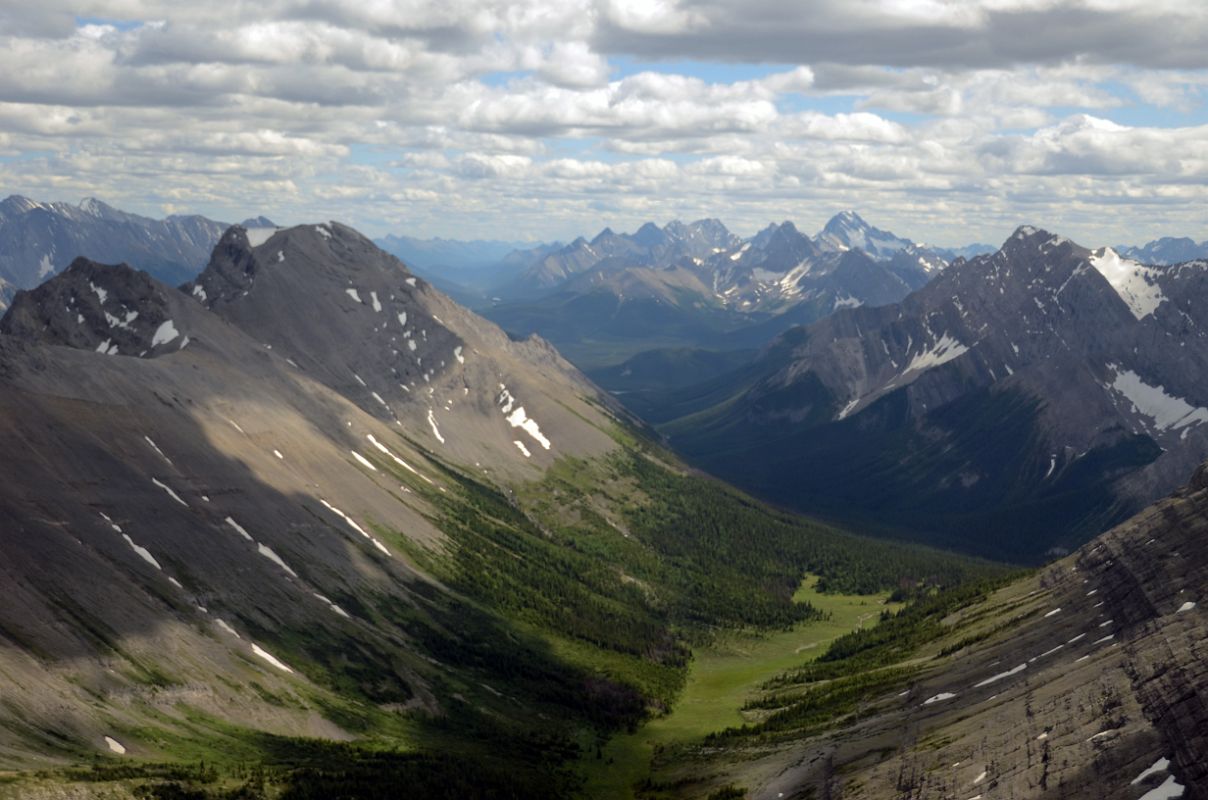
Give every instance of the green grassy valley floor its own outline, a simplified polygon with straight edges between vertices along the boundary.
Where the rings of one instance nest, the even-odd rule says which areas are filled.
[[[616,735],[597,751],[591,750],[579,764],[585,779],[584,798],[634,798],[634,787],[651,775],[651,763],[655,750],[700,742],[707,735],[746,722],[740,710],[765,681],[821,655],[832,641],[853,630],[875,624],[882,611],[900,609],[900,604],[888,603],[888,592],[874,595],[824,594],[816,591],[817,576],[808,576],[794,597],[795,602],[806,602],[827,615],[827,619],[803,622],[784,632],[766,633],[723,632],[711,646],[696,648],[685,688],[670,713],[647,723],[634,733]]]

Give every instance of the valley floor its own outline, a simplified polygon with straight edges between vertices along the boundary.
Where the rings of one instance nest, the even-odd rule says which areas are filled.
[[[658,781],[658,773],[652,774],[652,755],[673,747],[698,744],[708,735],[747,721],[742,712],[743,705],[754,696],[765,681],[808,662],[825,652],[831,642],[852,630],[874,625],[883,610],[895,611],[901,605],[888,602],[888,595],[825,594],[817,591],[818,576],[807,576],[793,600],[808,603],[827,615],[827,619],[807,621],[779,633],[722,632],[711,645],[695,648],[686,685],[670,714],[649,721],[634,733],[616,735],[597,751],[587,747],[580,768],[585,778],[584,798],[633,798],[635,786],[649,779]]]

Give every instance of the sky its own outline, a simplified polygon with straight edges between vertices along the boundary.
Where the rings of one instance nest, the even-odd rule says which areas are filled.
[[[854,208],[874,225],[932,244],[1001,243],[1018,224],[1036,224],[1088,244],[1139,243],[1163,234],[1208,239],[1208,107],[1208,3],[1179,0],[554,0],[266,0],[205,3],[164,0],[0,0],[0,194],[75,201],[90,196],[150,216],[193,212],[232,222],[262,213],[283,224],[336,218],[375,236],[391,233],[460,239],[565,240],[602,229],[635,230],[642,222],[717,217],[742,236],[781,219],[813,232],[838,210]]]

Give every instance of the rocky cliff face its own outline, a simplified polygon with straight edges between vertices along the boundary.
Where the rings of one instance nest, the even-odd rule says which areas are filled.
[[[663,778],[685,777],[684,796],[705,796],[712,787],[736,783],[758,800],[789,797],[938,798],[1208,798],[1208,648],[1203,637],[1208,566],[1208,483],[1202,470],[1190,485],[1043,570],[947,615],[937,639],[880,668],[881,675],[902,674],[891,690],[868,694],[847,714],[828,722],[834,732],[750,746],[723,743],[700,751],[692,768],[667,767]]]

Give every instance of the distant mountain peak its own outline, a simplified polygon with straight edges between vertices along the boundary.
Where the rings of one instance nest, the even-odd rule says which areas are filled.
[[[83,212],[95,216],[103,216],[115,210],[113,207],[94,197],[87,197],[80,202],[78,208]]]

